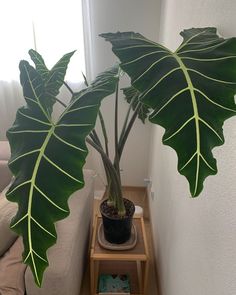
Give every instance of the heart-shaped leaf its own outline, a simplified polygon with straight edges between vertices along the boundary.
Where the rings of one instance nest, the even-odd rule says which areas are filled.
[[[48,264],[46,250],[56,242],[55,222],[68,216],[69,210],[67,201],[70,195],[75,191],[83,187],[84,183],[82,170],[88,151],[85,142],[86,137],[94,127],[101,100],[106,96],[114,92],[116,87],[118,68],[109,70],[101,75],[85,90],[75,96],[69,105],[61,115],[57,122],[53,122],[51,117],[46,111],[42,103],[46,100],[45,95],[47,86],[43,80],[42,75],[25,61],[21,61],[20,66],[22,88],[27,105],[18,110],[14,124],[8,131],[7,135],[11,146],[12,155],[9,164],[10,168],[15,176],[14,182],[7,193],[7,197],[10,201],[17,202],[19,207],[17,214],[12,221],[11,226],[17,233],[23,236],[24,246],[23,261],[30,266],[35,278],[37,285],[41,285],[43,273]],[[57,85],[54,85],[52,92],[56,91]]]
[[[145,38],[139,34],[131,32],[102,34],[113,46],[113,51],[121,60],[121,68],[131,77],[132,85],[141,92],[140,100],[151,107],[154,111],[149,118],[151,122],[161,125],[166,129],[163,138],[163,143],[170,146],[176,150],[178,157],[178,169],[180,173],[186,176],[190,184],[190,189],[192,196],[196,196],[202,191],[204,179],[209,175],[217,173],[216,161],[212,154],[212,149],[216,146],[222,145],[224,141],[222,126],[225,120],[236,113],[234,98],[236,91],[236,38],[225,39],[218,36],[215,28],[187,29],[180,33],[184,39],[179,48],[174,52],[159,44]]]

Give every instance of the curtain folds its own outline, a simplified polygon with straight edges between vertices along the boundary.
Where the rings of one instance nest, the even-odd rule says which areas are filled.
[[[14,81],[0,81],[0,140],[2,140],[6,139],[6,130],[11,126],[14,121],[15,117],[16,109],[24,104],[24,99],[23,99],[21,87],[18,81],[12,80]]]
[[[67,71],[66,79],[73,89],[78,90],[83,82],[82,72],[86,74],[85,65],[84,34],[84,23],[82,7],[82,0],[67,0],[64,4],[55,0],[20,0],[9,0],[3,2],[1,6],[1,15],[0,22],[1,32],[0,65],[0,140],[4,140],[6,131],[14,122],[16,110],[25,104],[19,80],[19,72],[18,65],[20,60],[25,59],[30,60],[28,54],[28,50],[32,48],[37,50],[43,57],[47,66],[50,68],[61,58],[63,54],[76,50]],[[68,102],[68,93],[62,89],[62,99]],[[59,112],[58,108],[55,113]]]

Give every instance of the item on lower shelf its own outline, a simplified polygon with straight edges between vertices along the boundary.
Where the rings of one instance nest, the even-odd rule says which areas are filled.
[[[99,284],[98,291],[99,295],[130,295],[130,283],[129,276],[125,274],[123,275],[111,274],[113,275],[101,274],[99,277]]]

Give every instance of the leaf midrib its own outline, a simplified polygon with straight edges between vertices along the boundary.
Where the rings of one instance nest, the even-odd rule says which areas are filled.
[[[197,103],[193,84],[189,74],[187,68],[181,59],[177,54],[178,53],[173,53],[173,57],[175,58],[183,72],[190,92],[192,102],[193,110],[194,115],[193,116],[195,122],[196,132],[196,148],[197,164],[195,178],[195,186],[193,196],[195,196],[197,191],[199,174],[200,158],[201,154],[200,145],[200,132],[199,115]]]
[[[32,175],[31,182],[29,197],[27,215],[28,213],[28,237],[29,247],[29,251],[32,261],[34,269],[38,284],[40,285],[40,281],[38,275],[34,259],[33,252],[34,252],[32,243],[31,230],[31,225],[32,213],[31,215],[32,207],[33,195],[36,179],[39,167],[42,159],[44,155],[45,150],[52,135],[54,131],[55,127],[56,126],[52,126],[47,135],[43,143],[37,158],[33,171]]]
[[[30,86],[35,98],[36,98],[37,101],[40,108],[42,112],[48,120],[50,122],[48,115],[45,111],[42,105],[41,104],[40,100],[35,90],[33,83],[33,81],[32,81],[27,67],[24,64],[25,71],[27,75]]]

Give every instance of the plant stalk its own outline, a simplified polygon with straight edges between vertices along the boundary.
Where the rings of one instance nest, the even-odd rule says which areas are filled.
[[[74,93],[72,89],[71,89],[69,85],[65,82],[63,82],[63,83],[72,95],[73,97]]]
[[[107,133],[106,130],[105,123],[103,117],[103,116],[100,110],[99,109],[99,114],[98,112],[99,117],[102,130],[104,138],[105,148],[107,156],[109,157],[108,141]]]
[[[127,127],[128,121],[132,107],[133,107],[133,102],[135,101],[136,95],[132,98],[132,99],[129,105],[129,106],[126,116],[123,126],[123,127],[121,132],[119,142],[120,140],[123,136]]]
[[[115,117],[114,121],[115,125],[114,127],[115,143],[115,153],[114,166],[118,174],[120,181],[120,174],[119,159],[120,161],[118,146],[118,104],[119,86],[119,82],[118,82],[116,87],[115,100]]]
[[[109,170],[107,166],[106,160],[105,160],[103,155],[100,153],[102,160],[104,168],[106,175],[108,188],[108,192],[110,191],[111,183],[111,178]],[[95,130],[95,128],[89,135],[91,139],[94,143],[94,145],[96,145],[104,152],[103,148]],[[108,198],[110,206],[115,204],[115,201],[112,194],[108,194]]]
[[[134,123],[138,115],[138,113],[141,107],[141,103],[138,103],[138,104],[131,118],[125,131],[123,135],[120,139],[118,149],[119,160],[120,160],[123,150],[129,134]]]
[[[88,81],[84,73],[82,71],[82,75],[84,80],[85,87],[86,85],[88,88],[89,84]]]
[[[86,142],[90,144],[93,147],[100,153],[106,164],[106,166],[108,170],[111,177],[111,181],[114,185],[113,184],[112,189],[114,189],[115,199],[115,203],[117,207],[118,211],[118,213],[120,216],[124,216],[126,211],[125,208],[122,196],[122,191],[119,177],[116,170],[108,157],[101,147],[94,142],[90,138],[86,138]]]
[[[59,103],[65,108],[67,107],[67,105],[59,99],[55,97],[55,99],[54,97],[55,101],[57,101]]]

